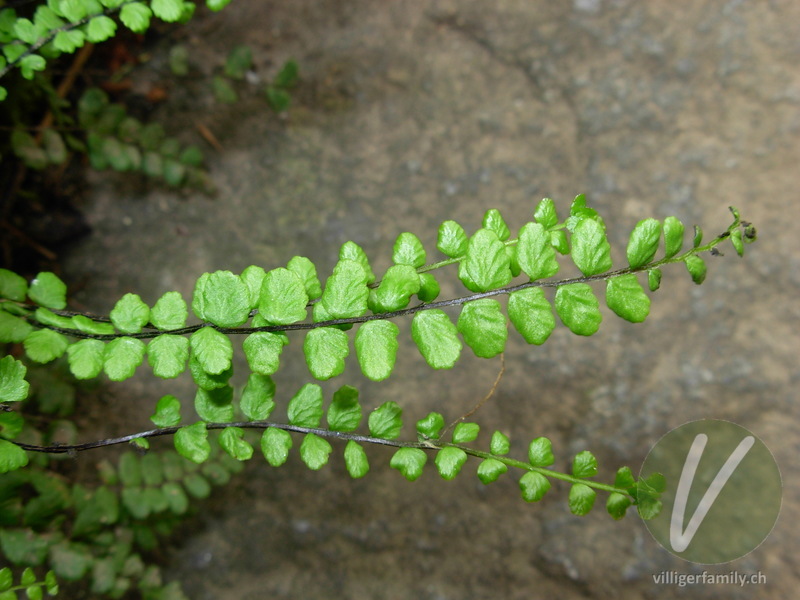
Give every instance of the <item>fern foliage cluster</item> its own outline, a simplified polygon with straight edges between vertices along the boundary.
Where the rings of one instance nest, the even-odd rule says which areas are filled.
[[[115,466],[105,459],[97,466],[102,485],[92,488],[79,484],[69,484],[49,470],[34,468],[18,470],[0,477],[0,504],[3,508],[0,532],[0,550],[10,563],[32,569],[47,566],[48,574],[44,582],[28,585],[24,574],[19,589],[26,589],[29,598],[41,597],[41,591],[30,590],[31,586],[45,587],[52,596],[58,591],[56,581],[86,580],[92,594],[117,599],[133,588],[139,590],[144,598],[168,600],[185,599],[176,583],[164,584],[158,566],[146,564],[143,554],[157,550],[161,539],[169,535],[190,511],[190,501],[209,497],[212,485],[225,485],[233,474],[241,471],[241,463],[220,452],[200,467],[172,452],[151,453],[143,456],[133,452],[125,452]],[[4,589],[0,571],[0,593]]]
[[[157,0],[145,1],[123,0],[41,0],[34,6],[0,8],[0,77],[8,88],[0,86],[0,102],[11,93],[6,104],[11,132],[7,143],[2,144],[4,152],[12,153],[28,168],[42,170],[55,165],[66,165],[74,153],[86,155],[94,169],[136,172],[173,187],[188,187],[210,193],[214,191],[213,183],[203,167],[203,155],[197,146],[182,147],[175,138],[167,137],[159,123],[144,124],[130,115],[124,105],[110,102],[106,94],[97,88],[88,88],[74,104],[64,97],[72,84],[62,87],[69,76],[55,90],[56,70],[47,68],[58,56],[75,52],[87,43],[102,42],[118,34],[120,26],[141,34],[150,27],[152,16],[167,22],[184,22],[190,19],[196,7],[195,3],[182,0]],[[47,115],[38,128],[31,120],[42,109]],[[207,2],[210,9],[219,10],[228,2]],[[11,76],[17,72],[30,83]],[[83,64],[83,58],[75,57],[75,64]]]
[[[564,218],[559,217],[553,200],[543,199],[515,238],[499,211],[490,209],[472,235],[454,220],[441,223],[436,247],[444,258],[429,263],[429,252],[414,233],[400,233],[392,248],[392,265],[378,278],[362,248],[350,241],[341,246],[337,263],[323,283],[313,262],[299,255],[271,270],[254,264],[239,274],[223,270],[199,276],[189,302],[176,291],[166,292],[151,305],[134,292],[123,295],[107,317],[67,310],[67,286],[52,273],[41,273],[29,282],[9,271],[0,271],[0,342],[21,344],[30,362],[45,363],[64,357],[77,380],[105,376],[112,381],[124,381],[147,362],[154,376],[171,380],[188,369],[198,389],[192,403],[195,417],[183,423],[182,401],[169,394],[157,401],[152,418],[156,429],[102,442],[46,447],[12,441],[24,427],[19,411],[1,412],[0,470],[7,472],[26,466],[29,451],[72,452],[125,441],[146,448],[150,437],[172,434],[178,453],[198,464],[211,456],[210,430],[220,430],[216,443],[232,458],[244,462],[255,453],[245,430],[263,429],[259,448],[269,464],[282,465],[300,435],[299,456],[313,470],[325,465],[334,449],[329,441],[342,440],[346,466],[352,477],[361,477],[370,469],[362,444],[375,443],[396,447],[389,464],[411,481],[418,477],[432,452],[438,473],[445,479],[455,478],[470,455],[479,459],[478,478],[489,484],[512,467],[525,471],[519,483],[524,500],[540,500],[554,479],[570,482],[569,505],[574,514],[586,514],[593,506],[597,490],[607,492],[607,511],[617,519],[633,504],[645,518],[657,514],[663,481],[637,481],[627,467],[621,468],[613,485],[596,482],[597,460],[588,450],[574,457],[570,473],[553,471],[554,458],[549,440],[542,435],[530,442],[527,461],[508,458],[509,442],[503,432],[494,432],[487,451],[474,446],[480,427],[475,423],[460,423],[449,432],[442,415],[434,412],[416,422],[416,439],[401,442],[402,407],[390,401],[370,411],[362,434],[364,412],[355,389],[344,384],[327,404],[318,383],[304,384],[288,402],[288,424],[268,421],[277,401],[272,375],[279,369],[283,347],[293,339],[302,344],[310,377],[324,381],[343,374],[346,357],[354,350],[363,375],[378,382],[390,377],[399,348],[399,321],[409,317],[412,340],[426,363],[435,369],[451,369],[467,346],[477,357],[491,358],[502,354],[511,328],[530,344],[544,344],[559,321],[576,335],[589,336],[599,330],[601,297],[617,316],[637,324],[649,313],[650,293],[659,288],[662,267],[680,262],[696,284],[706,276],[705,253],[719,254],[718,245],[729,239],[738,255],[755,236],[755,229],[732,208],[733,224],[705,243],[699,227],[687,236],[684,225],[674,217],[641,220],[628,235],[625,266],[613,268],[604,219],[578,195]],[[10,405],[27,398],[26,365],[10,355],[0,360],[0,400]],[[250,372],[241,391],[232,386],[234,348],[232,336],[243,336],[243,350]],[[459,298],[440,299],[439,271],[452,265],[467,293]],[[581,274],[563,279],[556,278],[567,255]],[[497,297],[508,296],[505,310]]]
[[[30,18],[19,16],[14,8],[3,8],[0,12],[0,79],[12,69],[18,69],[24,79],[33,79],[36,73],[45,70],[48,60],[63,54],[73,53],[88,42],[97,43],[113,37],[117,33],[118,22],[135,33],[143,33],[149,29],[152,17],[156,17],[166,22],[187,22],[192,16],[196,8],[196,3],[188,0],[49,0],[41,3]],[[207,0],[206,5],[212,10],[220,10],[229,4],[231,0]],[[7,90],[0,85],[0,101],[6,98]]]

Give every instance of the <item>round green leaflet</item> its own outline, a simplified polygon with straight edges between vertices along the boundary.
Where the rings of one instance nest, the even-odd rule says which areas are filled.
[[[306,335],[304,346],[304,351],[308,368],[312,375],[319,380],[326,380],[342,373],[345,367],[345,359],[349,353],[349,340],[347,334],[339,329],[332,327],[325,327],[310,330]]]
[[[288,338],[284,333],[256,332],[249,335],[243,342],[243,349],[249,365],[250,369],[254,372],[264,375],[272,375],[279,369],[280,363],[280,357],[283,347],[290,342]]]
[[[417,313],[412,320],[412,337],[427,363],[434,369],[448,369],[453,367],[460,354],[462,346],[457,334],[457,330],[446,313],[437,309],[433,309]]]
[[[261,444],[261,449],[268,463],[274,467],[278,467],[285,463],[288,458],[289,451],[293,444],[291,436],[288,432],[274,428],[269,428],[262,433]]]
[[[465,255],[468,244],[468,238],[462,226],[455,221],[449,220],[442,223],[439,229],[438,234],[437,249],[447,256],[453,258]]]
[[[145,344],[140,339],[129,337],[122,337],[112,340],[105,347],[104,370],[107,376],[113,381],[122,381],[132,376],[137,368],[143,361],[146,350]]]
[[[608,280],[606,288],[606,301],[608,306],[620,317],[633,323],[643,322],[649,314],[650,300],[639,283],[635,274],[631,274]]]
[[[18,402],[27,398],[29,390],[29,384],[25,379],[27,369],[23,363],[15,359],[11,355],[0,358],[0,402]]]
[[[329,456],[333,449],[329,442],[325,439],[313,433],[310,433],[304,436],[300,449],[300,456],[304,463],[312,470],[318,470],[327,464]]]
[[[184,457],[198,464],[203,462],[209,457],[211,450],[207,437],[208,433],[204,422],[200,421],[190,426],[186,426],[181,428],[176,432],[174,440],[176,450]]]
[[[466,463],[468,456],[462,449],[453,447],[446,447],[439,451],[435,458],[435,464],[440,475],[444,479],[449,481],[455,478],[460,471],[462,466]]]
[[[585,276],[595,275],[610,270],[612,266],[609,243],[608,243],[603,225],[595,219],[589,218],[584,218],[577,223],[573,232],[572,243],[572,257],[575,263]]]
[[[43,272],[38,274],[30,284],[28,291],[28,295],[33,302],[41,306],[53,309],[63,309],[66,305],[66,286],[55,274],[48,272]]]
[[[129,293],[123,296],[116,304],[109,315],[115,328],[124,333],[139,333],[147,323],[150,317],[150,309],[141,299],[137,294]]]
[[[478,357],[491,358],[503,352],[506,342],[508,333],[505,318],[501,311],[500,303],[496,300],[488,298],[474,301],[464,304],[457,322],[457,329],[462,335],[466,343]]]
[[[400,234],[395,242],[393,250],[393,262],[397,265],[407,265],[416,268],[421,267],[425,264],[426,258],[426,254],[422,244],[415,234],[406,232]]]
[[[626,251],[629,264],[632,268],[637,268],[652,261],[658,250],[662,227],[658,220],[650,218],[639,221],[630,235]]]
[[[340,247],[339,257],[339,261],[352,260],[360,265],[366,278],[366,283],[371,284],[377,279],[370,265],[368,258],[362,248],[357,244],[349,240]]]
[[[556,274],[560,268],[555,257],[555,250],[551,243],[550,234],[541,223],[527,223],[520,231],[517,247],[517,259],[522,270],[533,280],[548,278]]]
[[[152,368],[155,375],[165,379],[178,377],[185,370],[189,354],[189,341],[187,337],[165,334],[152,339],[147,346],[148,361]]]
[[[583,283],[574,283],[558,288],[555,298],[556,312],[564,324],[575,334],[589,337],[598,331],[602,318],[599,308],[599,303],[590,286]]]
[[[369,465],[366,454],[362,446],[350,439],[347,444],[344,451],[345,464],[349,474],[353,478],[360,478],[366,475],[369,470]]]
[[[172,291],[162,295],[152,308],[150,312],[150,318],[153,324],[158,328],[164,330],[179,329],[185,325],[188,314],[187,306],[180,293],[176,291]]]
[[[233,348],[230,338],[211,327],[201,327],[190,336],[190,343],[192,354],[206,373],[213,375],[218,375],[230,368],[233,355]]]
[[[306,319],[306,306],[309,300],[304,283],[294,272],[284,268],[279,268],[267,272],[262,282],[259,306],[259,314],[270,324],[289,324]]]
[[[510,282],[512,278],[510,258],[506,252],[504,244],[500,241],[495,232],[488,229],[480,229],[469,240],[466,256],[459,264],[458,276],[466,287],[473,292],[482,292],[505,286]]]
[[[515,328],[529,344],[541,345],[547,340],[554,329],[556,324],[552,308],[541,288],[528,288],[510,294],[508,304],[508,315]]]
[[[363,375],[374,381],[381,381],[389,377],[393,370],[399,345],[397,339],[400,330],[392,321],[375,320],[362,324],[359,328],[354,341],[357,356]]]
[[[357,317],[363,315],[367,310],[367,302],[369,295],[369,289],[367,285],[367,274],[362,266],[354,260],[348,259],[340,259],[326,283],[319,305],[331,319]]]

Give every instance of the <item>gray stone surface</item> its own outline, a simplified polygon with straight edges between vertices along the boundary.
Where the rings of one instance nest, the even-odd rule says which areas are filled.
[[[637,469],[652,444],[671,428],[702,416],[732,420],[752,430],[772,449],[784,473],[784,507],[777,527],[761,547],[742,560],[709,571],[764,572],[766,586],[656,586],[652,576],[668,568],[692,574],[704,570],[663,552],[635,515],[614,523],[600,508],[584,519],[568,513],[565,486],[557,486],[540,505],[525,505],[511,476],[487,488],[467,474],[448,484],[431,469],[413,485],[388,468],[389,452],[370,448],[372,471],[364,480],[348,481],[338,451],[327,468],[312,474],[295,458],[276,471],[255,459],[236,483],[218,492],[169,549],[166,574],[181,581],[192,599],[327,598],[447,599],[494,598],[789,598],[798,585],[797,380],[799,267],[795,201],[800,150],[800,4],[792,2],[637,2],[624,0],[379,2],[298,0],[290,2],[237,2],[217,15],[204,17],[188,30],[193,78],[170,82],[164,51],[135,75],[142,88],[154,80],[171,85],[169,99],[155,116],[186,141],[196,141],[198,124],[213,130],[224,150],[207,153],[218,196],[182,196],[101,176],[86,209],[96,231],[69,259],[68,274],[87,283],[76,299],[93,311],[107,310],[126,291],[136,291],[152,304],[164,290],[179,289],[189,298],[195,277],[208,270],[280,266],[296,253],[308,256],[328,274],[340,244],[351,239],[363,246],[379,271],[388,267],[393,240],[400,231],[413,231],[433,250],[439,222],[451,217],[474,230],[486,208],[499,208],[513,227],[526,222],[540,197],[554,197],[564,211],[575,194],[585,192],[606,218],[616,261],[622,264],[627,233],[640,218],[675,216],[714,232],[728,225],[730,203],[757,225],[762,237],[742,261],[732,253],[711,261],[707,283],[694,287],[680,268],[667,269],[647,323],[631,326],[608,313],[599,334],[584,340],[559,327],[543,347],[527,347],[512,333],[501,387],[477,417],[486,433],[497,427],[509,433],[519,456],[536,435],[551,436],[562,469],[577,450],[595,451],[607,480],[622,463]],[[500,364],[465,355],[451,372],[430,372],[410,342],[407,323],[401,323],[405,343],[396,374],[380,385],[362,381],[356,365],[324,387],[328,393],[343,383],[359,384],[366,407],[396,399],[411,423],[433,409],[457,418],[487,392]],[[110,392],[119,418],[97,425],[104,436],[144,428],[156,398],[164,393],[191,394],[185,380],[153,386],[144,375]],[[208,88],[229,49],[241,42],[255,50],[255,78],[236,106],[215,104]],[[297,59],[303,76],[287,119],[277,119],[266,107],[259,90],[289,56]],[[297,338],[287,349],[277,388],[284,402],[308,377]],[[457,294],[456,278],[448,278],[442,294]]]

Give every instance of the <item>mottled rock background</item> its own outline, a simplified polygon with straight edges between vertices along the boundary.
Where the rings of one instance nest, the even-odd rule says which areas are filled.
[[[580,0],[566,1],[297,0],[290,2],[239,0],[217,15],[205,14],[185,31],[193,75],[176,81],[168,70],[166,41],[134,75],[143,90],[154,81],[169,87],[169,98],[154,115],[185,142],[200,142],[198,124],[214,132],[224,151],[207,151],[218,196],[178,195],[127,177],[98,176],[85,209],[95,231],[67,260],[68,279],[86,283],[75,299],[93,311],[108,310],[124,292],[135,291],[152,304],[165,290],[180,289],[188,299],[196,277],[207,270],[281,266],[296,253],[314,259],[323,277],[332,269],[339,245],[351,239],[363,246],[379,271],[389,265],[392,242],[400,231],[415,231],[434,255],[438,223],[452,217],[474,231],[486,209],[499,207],[514,230],[529,219],[536,201],[548,195],[565,211],[574,195],[583,191],[606,218],[616,261],[622,264],[627,233],[640,218],[674,216],[715,233],[728,225],[730,204],[758,226],[761,238],[741,260],[729,248],[724,258],[710,259],[707,283],[694,287],[681,266],[666,270],[648,322],[632,326],[607,311],[599,334],[585,340],[560,327],[543,347],[528,347],[513,333],[506,354],[506,373],[495,397],[478,414],[485,444],[493,427],[507,431],[519,456],[536,435],[551,436],[562,469],[577,450],[595,451],[607,480],[622,463],[637,469],[651,446],[671,428],[700,417],[728,419],[751,429],[773,450],[785,477],[783,510],[777,526],[761,547],[737,562],[708,570],[765,573],[766,586],[688,586],[679,593],[698,598],[788,598],[798,586],[797,369],[800,250],[795,229],[800,150],[800,6],[797,2]],[[539,506],[520,500],[514,475],[485,488],[471,474],[444,483],[432,468],[413,485],[388,468],[389,452],[370,448],[372,472],[361,481],[348,480],[338,448],[327,468],[310,473],[295,456],[280,470],[254,459],[243,476],[216,494],[166,551],[165,571],[195,599],[318,598],[422,599],[543,598],[672,598],[679,588],[655,585],[652,576],[668,568],[692,574],[704,569],[674,558],[658,546],[635,515],[614,523],[601,508],[582,519],[568,513],[565,486],[556,486]],[[404,350],[394,376],[380,385],[363,381],[356,366],[324,386],[328,394],[345,382],[358,385],[368,408],[392,399],[402,403],[409,423],[436,409],[455,419],[486,393],[500,366],[466,352],[452,372],[432,372],[414,348],[403,321]],[[97,425],[100,436],[143,429],[159,395],[175,392],[191,404],[188,382],[151,382],[143,372],[125,385],[109,387],[108,401],[118,417]],[[234,106],[215,103],[209,86],[233,46],[244,43],[254,49],[255,72]],[[287,118],[277,118],[265,105],[262,88],[290,56],[299,62],[302,77]],[[278,377],[279,417],[293,392],[309,378],[296,335]],[[442,289],[447,296],[459,290],[452,275]]]

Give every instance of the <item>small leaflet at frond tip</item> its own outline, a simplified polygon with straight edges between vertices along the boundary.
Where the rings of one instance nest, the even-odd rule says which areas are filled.
[[[625,515],[628,507],[632,505],[631,499],[625,495],[617,492],[613,492],[607,497],[606,508],[608,513],[616,520],[622,519]]]
[[[665,258],[671,258],[680,252],[683,244],[684,226],[682,222],[673,216],[668,216],[663,223],[663,230],[665,245]]]
[[[695,255],[686,256],[684,263],[694,283],[698,285],[702,284],[704,282],[707,272],[707,267],[703,259]]]
[[[693,246],[695,248],[699,247],[702,242],[703,236],[703,230],[699,226],[695,225],[694,227]]]
[[[651,292],[657,291],[660,287],[662,276],[662,272],[660,268],[648,269],[648,287]]]

